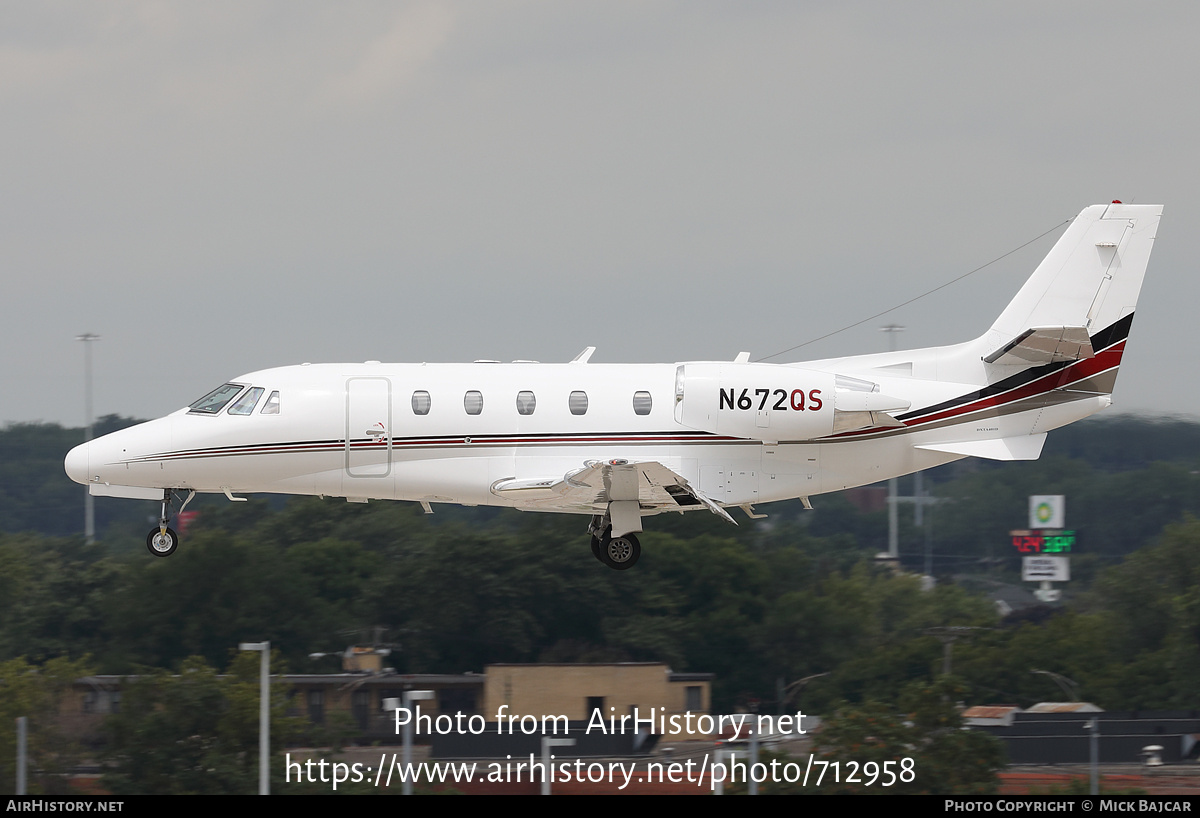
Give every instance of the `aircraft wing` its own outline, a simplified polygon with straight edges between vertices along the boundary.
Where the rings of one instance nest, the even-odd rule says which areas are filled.
[[[730,522],[736,522],[722,507],[699,491],[680,475],[658,461],[635,462],[622,459],[612,459],[603,461],[589,461],[581,468],[558,478],[527,480],[515,478],[497,481],[491,489],[498,496],[514,500],[522,507],[533,510],[603,513],[610,503],[636,502],[641,510],[681,510],[701,505]]]

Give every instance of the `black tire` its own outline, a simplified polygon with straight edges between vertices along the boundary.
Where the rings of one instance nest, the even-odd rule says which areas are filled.
[[[593,556],[599,561],[603,562],[601,547],[601,539],[593,534],[590,539],[591,541],[591,548]]]
[[[167,527],[165,535],[161,535],[159,527],[155,527],[148,533],[146,541],[147,547],[150,553],[158,557],[167,557],[174,553],[178,547],[179,539],[175,531]]]
[[[635,565],[639,561],[641,549],[639,540],[632,533],[619,537],[606,536],[601,543],[601,561],[607,566],[615,570],[627,570]]]

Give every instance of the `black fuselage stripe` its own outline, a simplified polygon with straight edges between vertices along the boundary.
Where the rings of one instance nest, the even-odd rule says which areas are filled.
[[[1062,361],[1027,369],[977,391],[936,404],[896,416],[898,420],[906,422],[946,411],[962,405],[993,397],[1018,388],[1077,363],[1079,361]],[[1133,316],[1132,312],[1109,327],[1091,336],[1093,349],[1097,354],[1127,339]]]

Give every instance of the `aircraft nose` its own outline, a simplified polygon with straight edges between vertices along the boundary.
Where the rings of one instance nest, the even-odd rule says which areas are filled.
[[[66,473],[73,481],[86,485],[89,481],[89,442],[72,448],[65,458],[64,465]]]

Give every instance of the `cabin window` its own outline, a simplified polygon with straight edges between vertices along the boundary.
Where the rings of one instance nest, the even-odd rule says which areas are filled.
[[[215,389],[189,406],[189,412],[214,415],[219,412],[243,389],[242,385],[229,383]]]
[[[271,392],[260,413],[261,414],[272,414],[277,415],[280,411],[280,394],[277,390]]]
[[[633,408],[636,415],[644,416],[650,414],[652,407],[652,399],[650,393],[646,391],[636,391],[633,397]]]
[[[569,398],[569,407],[571,414],[579,416],[586,414],[588,406],[588,398],[586,393],[582,391],[571,391]]]
[[[483,397],[480,391],[471,390],[466,393],[464,399],[464,406],[465,410],[468,415],[480,415],[483,408]]]
[[[516,405],[518,413],[525,416],[531,415],[535,412],[536,400],[533,391],[523,390],[518,393],[516,400]]]
[[[426,391],[421,390],[413,393],[411,401],[412,409],[415,415],[427,415],[431,407],[431,401],[430,394]]]
[[[231,406],[228,411],[228,415],[250,415],[254,409],[265,390],[264,388],[258,387],[254,387],[250,389]]]

